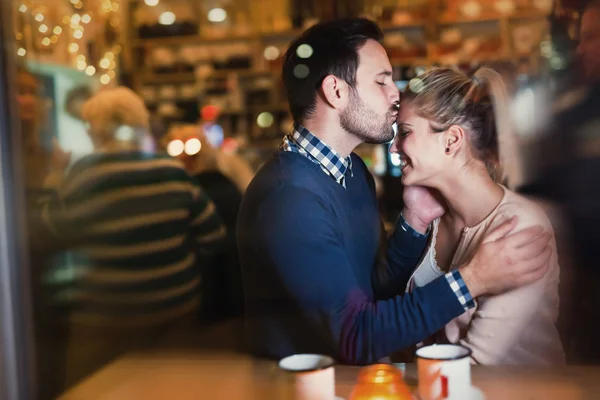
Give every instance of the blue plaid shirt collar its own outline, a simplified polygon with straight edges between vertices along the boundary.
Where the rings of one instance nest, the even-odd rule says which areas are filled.
[[[346,187],[345,176],[348,171],[352,175],[352,161],[350,156],[343,158],[337,153],[300,124],[295,124],[293,131],[285,136],[281,148],[284,151],[289,151],[303,155],[320,166],[323,171],[335,179],[341,186]]]

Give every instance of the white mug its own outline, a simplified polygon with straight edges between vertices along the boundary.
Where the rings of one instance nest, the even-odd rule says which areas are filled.
[[[470,398],[472,389],[471,386],[471,379],[470,360],[471,350],[463,346],[450,344],[442,344],[423,347],[416,351],[418,375],[418,392],[421,400],[465,400]]]
[[[293,400],[335,400],[335,387],[334,360],[328,356],[313,354],[299,354],[286,357],[279,361],[279,367],[283,372],[283,393],[280,394],[280,400],[288,399]]]

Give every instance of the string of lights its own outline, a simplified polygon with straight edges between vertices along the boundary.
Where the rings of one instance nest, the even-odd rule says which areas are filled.
[[[33,58],[41,54],[62,51],[67,51],[66,59],[70,65],[92,77],[96,75],[102,84],[108,84],[115,79],[118,57],[121,50],[121,44],[110,43],[100,50],[101,57],[89,57],[88,41],[95,38],[98,32],[104,29],[105,24],[116,30],[120,23],[119,18],[120,0],[84,0],[68,0],[62,7],[55,7],[56,2],[49,2],[45,4],[39,1],[26,0],[17,5],[18,17],[16,25],[15,37],[17,44],[17,56],[24,59]],[[93,63],[91,59],[99,59]]]

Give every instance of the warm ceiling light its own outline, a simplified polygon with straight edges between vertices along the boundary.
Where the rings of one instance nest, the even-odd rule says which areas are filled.
[[[270,46],[266,47],[263,54],[266,59],[270,61],[276,60],[280,55],[280,52],[278,48],[274,46]]]
[[[174,13],[169,11],[164,11],[166,12],[161,13],[159,17],[159,23],[162,25],[171,25],[175,23],[176,19],[176,17]]]
[[[211,22],[223,22],[227,18],[227,14],[225,10],[221,8],[212,8],[208,13],[208,20]]]

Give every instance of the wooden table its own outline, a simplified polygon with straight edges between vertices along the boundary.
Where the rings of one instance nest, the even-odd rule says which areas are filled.
[[[259,400],[280,399],[278,392],[283,382],[275,363],[255,360],[239,354],[223,353],[175,351],[165,351],[153,354],[133,354],[124,357],[107,366],[62,396],[61,400],[156,400],[160,399],[179,400]],[[488,367],[474,366],[473,371],[473,384],[484,391],[487,400],[563,400],[600,399],[600,367],[567,367],[548,369],[530,369],[515,367]],[[359,368],[348,366],[336,366],[336,395],[347,398],[356,380]],[[416,376],[415,365],[408,364],[405,378],[412,387],[416,386]]]

